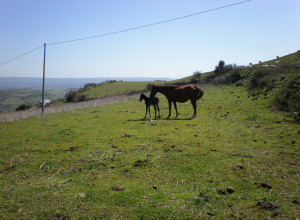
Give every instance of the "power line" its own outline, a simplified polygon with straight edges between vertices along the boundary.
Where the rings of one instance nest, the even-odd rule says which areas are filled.
[[[42,45],[38,47],[22,54],[6,61],[1,63],[0,62],[0,66],[10,62],[24,56],[37,50],[41,48],[42,47],[44,46]]]
[[[68,43],[96,38],[112,35],[135,30],[149,27],[166,23],[178,20],[184,19],[190,17],[195,16],[206,13],[230,7],[242,4],[252,1],[253,0],[246,0],[234,3],[223,6],[217,7],[212,9],[206,10],[191,14],[161,21],[144,25],[135,27],[107,33],[92,36],[81,38],[74,39],[56,42],[52,43],[48,43],[47,45],[55,45]],[[38,47],[22,54],[6,61],[1,63],[0,62],[0,66],[5,64],[22,57],[39,49],[44,46],[42,45]]]
[[[195,16],[206,13],[222,9],[246,3],[251,1],[253,0],[244,0],[246,1],[237,2],[232,4],[224,5],[226,6],[217,7],[212,9],[206,10],[199,12],[187,15],[174,18],[157,22],[140,26],[135,27],[121,30],[107,33],[97,35],[86,37],[68,40],[57,42],[51,43],[46,44],[48,45],[53,45],[69,43],[79,41],[102,37],[121,33],[135,30],[145,28],[152,26],[158,25],[178,20],[183,19],[190,17]]]

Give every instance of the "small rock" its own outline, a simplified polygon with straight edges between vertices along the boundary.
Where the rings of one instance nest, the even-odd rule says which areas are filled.
[[[111,190],[116,191],[124,191],[124,187],[120,186],[113,186],[112,185]]]
[[[228,193],[234,193],[235,191],[233,187],[229,186],[230,187],[226,187],[228,188],[226,189]]]
[[[300,203],[297,199],[294,199],[292,202],[292,203],[297,204],[299,205]]]
[[[86,197],[84,193],[80,193],[79,196],[81,198],[85,198]]]
[[[157,185],[153,185],[153,189],[157,190],[158,188],[158,186]]]
[[[265,188],[272,189],[272,186],[268,185],[270,184],[265,183],[261,183],[261,186]]]
[[[236,166],[232,168],[234,169],[244,169],[244,166],[242,165],[236,165]]]
[[[227,193],[222,189],[219,189],[217,192],[219,193],[217,194],[224,195]]]
[[[273,214],[273,217],[280,216],[281,214],[281,212],[277,211],[276,210]]]
[[[52,216],[47,219],[52,220],[64,220],[69,219],[67,217],[63,216]]]

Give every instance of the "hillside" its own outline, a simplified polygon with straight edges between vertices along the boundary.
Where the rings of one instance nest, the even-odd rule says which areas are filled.
[[[175,84],[179,85],[183,84],[192,83],[203,85],[229,85],[244,86],[249,91],[249,95],[255,98],[262,94],[266,97],[270,95],[273,99],[270,105],[278,110],[289,112],[296,120],[300,122],[300,51],[282,57],[278,57],[273,60],[261,62],[247,66],[235,66],[231,64],[227,65],[222,61],[224,66],[216,66],[215,71],[189,76],[181,79],[170,81],[140,82],[118,82],[112,81],[112,82],[96,84],[77,91],[73,91],[71,100],[79,100],[81,101],[91,99],[118,95],[131,94],[150,91],[152,83],[159,84]]]
[[[89,88],[88,90],[81,93],[87,96],[87,98],[100,98],[109,96],[113,96],[127,94],[131,94],[135,92],[140,91],[147,90],[147,85],[152,85],[148,82],[139,82],[119,81],[115,81],[117,82],[109,83],[103,83],[94,87]]]
[[[0,123],[0,197],[0,218],[5,219],[49,219],[50,217],[58,219],[92,219],[96,218],[113,219],[204,219],[208,218],[223,219],[266,219],[270,218],[297,219],[300,199],[298,171],[299,161],[299,136],[300,126],[279,112],[272,111],[268,107],[271,97],[258,96],[255,100],[249,97],[245,87],[217,86],[205,87],[205,95],[198,103],[198,116],[191,121],[192,107],[190,103],[178,104],[179,116],[175,120],[174,115],[168,120],[164,120],[168,113],[167,100],[159,94],[162,119],[153,121],[143,120],[145,105],[134,98],[127,102],[60,113],[47,114],[43,117],[24,119],[16,122]]]
[[[207,83],[216,85],[217,84],[228,84],[232,83],[229,71],[222,76],[218,76],[214,71],[204,73],[188,76],[184,78],[170,81],[141,82],[134,82],[132,83],[128,81],[113,83],[101,83],[82,92],[79,92],[86,95],[91,98],[100,97],[104,97],[110,95],[119,95],[131,93],[135,91],[141,91],[151,89],[146,87],[151,83],[160,84],[184,84],[188,83],[207,84]],[[259,70],[263,67],[270,72],[273,76],[272,80],[281,81],[285,79],[294,74],[300,74],[300,50],[296,52],[282,57],[277,57],[276,59],[268,61],[261,61],[257,64],[253,64],[252,66],[239,66],[232,70],[237,71],[240,76],[239,80],[243,81],[243,85],[247,84],[252,73]],[[266,73],[262,73],[261,76],[254,76],[257,77],[264,77]],[[237,81],[233,81],[234,84]],[[285,78],[281,78],[285,76]]]
[[[26,77],[0,77],[0,112],[9,111],[14,111],[19,105],[25,104],[34,106],[41,101],[42,91],[41,92],[42,84],[42,78]],[[100,83],[112,80],[112,78],[46,78],[46,91],[45,93],[46,99],[53,100],[51,101],[62,99],[68,91],[73,90],[77,90],[82,87],[86,84],[91,83]],[[141,77],[131,78],[119,78],[113,79],[116,80],[121,80],[134,81],[133,85],[136,81],[138,86],[139,82],[143,85],[147,81],[155,80],[155,78],[145,78]],[[112,90],[110,94],[100,89],[100,91],[96,90],[97,94],[103,94],[99,97],[104,97],[112,94]],[[94,98],[95,96],[91,90],[91,98]],[[158,78],[164,80],[169,80],[171,79],[165,78]],[[124,94],[126,90],[118,92]]]

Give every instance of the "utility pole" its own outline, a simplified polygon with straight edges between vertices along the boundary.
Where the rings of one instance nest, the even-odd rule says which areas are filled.
[[[46,43],[44,43],[44,55],[43,70],[43,77],[42,92],[42,109],[41,113],[43,114],[44,113],[44,109],[45,93],[45,69],[46,53]]]

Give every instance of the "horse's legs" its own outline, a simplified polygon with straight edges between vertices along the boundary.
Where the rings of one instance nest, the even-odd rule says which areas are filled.
[[[169,108],[169,114],[167,118],[168,119],[171,115],[171,107],[172,101],[170,100],[168,100]]]
[[[151,120],[151,116],[150,105],[148,107],[149,113],[149,117]]]
[[[156,108],[155,104],[153,104],[155,112],[155,120],[156,118]]]
[[[176,102],[177,101],[173,101],[174,106],[176,113],[176,119],[178,115],[177,107]]]
[[[197,106],[196,99],[194,100],[191,99],[191,102],[194,109],[194,115],[191,117],[194,118],[196,117],[196,112]]]
[[[158,118],[160,118],[160,110],[157,102],[156,104],[158,111]]]

